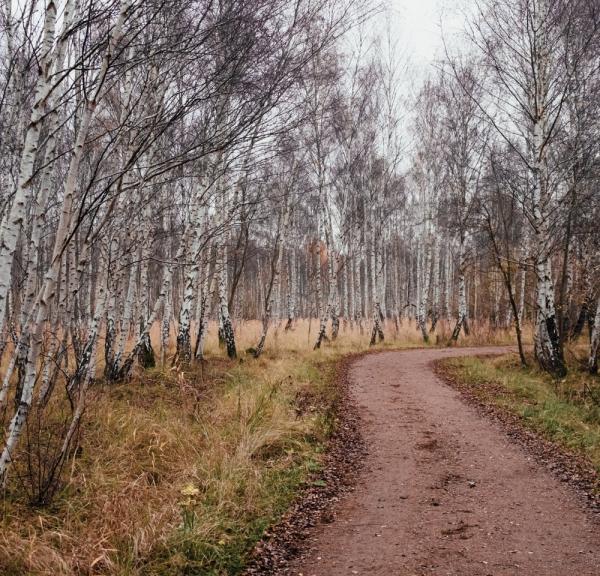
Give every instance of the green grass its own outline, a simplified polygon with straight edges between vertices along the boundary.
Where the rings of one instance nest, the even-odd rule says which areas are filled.
[[[576,366],[572,366],[567,377],[559,382],[534,367],[522,368],[513,354],[494,358],[457,358],[446,361],[443,366],[451,376],[467,385],[475,395],[486,402],[490,402],[520,417],[526,426],[558,444],[583,456],[600,472],[600,405],[597,401],[600,397],[600,379],[591,376]]]
[[[192,484],[199,492],[190,502],[182,502],[182,523],[178,529],[143,567],[140,573],[161,575],[180,574],[215,576],[239,574],[243,569],[249,552],[261,538],[265,530],[282,516],[310,476],[321,468],[321,460],[326,441],[332,429],[331,418],[335,393],[330,385],[333,374],[332,362],[318,363],[296,359],[292,365],[287,367],[290,374],[280,380],[264,382],[264,373],[256,373],[255,366],[238,365],[227,375],[223,399],[227,405],[234,408],[234,417],[225,422],[221,421],[213,432],[218,436],[218,442],[230,445],[221,459],[213,461],[200,475],[203,479]],[[299,414],[300,405],[308,403],[308,407]],[[183,520],[187,512],[187,522]]]

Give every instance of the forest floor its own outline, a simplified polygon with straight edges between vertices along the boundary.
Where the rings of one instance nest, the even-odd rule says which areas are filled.
[[[360,463],[365,459],[362,408],[350,394],[357,372],[365,361],[370,378],[380,382],[379,359],[384,359],[381,374],[381,406],[394,385],[386,357],[380,351],[424,347],[414,323],[387,327],[385,342],[369,349],[367,330],[343,326],[339,339],[325,344],[320,350],[312,351],[317,321],[299,321],[292,331],[272,330],[263,356],[256,360],[246,352],[259,338],[260,322],[241,322],[237,327],[239,358],[235,362],[224,358],[211,325],[205,363],[180,372],[167,355],[165,366],[136,372],[132,381],[111,386],[99,380],[91,391],[77,446],[64,469],[52,499],[38,505],[51,459],[70,416],[69,404],[59,398],[40,416],[34,412],[0,508],[0,574],[43,576],[104,575],[114,576],[233,575],[248,569],[250,574],[273,574],[318,519],[333,520],[331,503],[344,499],[362,473]],[[459,343],[465,347],[485,343],[498,346],[515,341],[511,332],[473,324],[471,334]],[[427,358],[448,341],[451,326],[442,323],[427,349],[421,349],[413,358]],[[409,424],[384,412],[375,417],[391,431]],[[585,441],[600,446],[595,434],[580,434]],[[374,352],[358,362],[356,356]],[[265,532],[276,537],[262,539]],[[406,359],[396,356],[402,366]]]
[[[66,398],[58,394],[42,413],[33,413],[0,506],[0,575],[71,576],[75,575],[164,576],[195,574],[220,576],[241,573],[249,555],[268,527],[276,524],[300,495],[312,490],[320,496],[338,488],[331,475],[334,444],[345,445],[338,413],[346,404],[339,400],[336,372],[341,359],[368,350],[368,332],[344,326],[337,342],[327,342],[320,350],[312,351],[318,321],[298,321],[292,331],[271,330],[264,355],[257,360],[245,351],[259,340],[260,322],[240,322],[236,327],[239,359],[227,360],[217,342],[215,325],[209,331],[206,362],[181,372],[168,355],[164,366],[135,372],[131,381],[112,385],[99,380],[91,391],[76,447],[64,468],[54,494],[40,505],[50,466],[72,412]],[[400,331],[389,330],[388,339],[376,348],[398,349],[423,345],[415,326],[405,322]],[[498,343],[510,341],[513,336],[482,326],[471,338],[492,338]],[[152,340],[158,342],[158,326]]]
[[[344,497],[331,514],[311,531],[304,550],[296,560],[280,570],[280,574],[322,576],[358,574],[381,575],[450,575],[473,576],[526,574],[530,576],[600,575],[600,527],[584,494],[591,484],[581,479],[592,472],[583,465],[566,472],[559,448],[555,456],[539,447],[543,440],[520,441],[516,423],[482,414],[483,403],[450,386],[435,373],[433,362],[457,356],[506,353],[507,348],[491,348],[434,349],[370,354],[354,363],[349,375],[352,400],[360,414],[362,435],[367,453],[354,490]]]

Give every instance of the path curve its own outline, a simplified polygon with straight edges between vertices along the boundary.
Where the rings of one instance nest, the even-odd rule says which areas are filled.
[[[583,509],[576,495],[533,461],[521,447],[511,442],[503,431],[462,401],[459,394],[434,375],[431,362],[445,357],[506,352],[506,347],[386,352],[368,355],[356,362],[351,370],[351,388],[364,423],[364,437],[369,450],[364,471],[354,491],[339,504],[333,523],[318,526],[310,537],[306,552],[282,573],[307,576],[367,575],[374,576],[505,576],[519,574],[530,576],[600,576],[600,535],[598,525]]]

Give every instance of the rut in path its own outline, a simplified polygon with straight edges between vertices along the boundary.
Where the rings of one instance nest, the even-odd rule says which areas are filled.
[[[340,503],[334,522],[317,527],[309,540],[307,552],[283,573],[307,576],[367,575],[404,576],[428,575],[445,576],[504,576],[520,574],[528,576],[600,576],[600,527],[583,509],[576,495],[533,461],[523,449],[512,442],[498,426],[482,417],[434,374],[430,362],[444,357],[507,351],[501,348],[481,348],[390,352],[366,356],[354,365],[351,372],[352,391],[364,421],[364,434],[369,450],[364,472],[355,490]]]

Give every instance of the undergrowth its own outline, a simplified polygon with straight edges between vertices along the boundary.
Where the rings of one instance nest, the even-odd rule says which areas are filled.
[[[264,356],[257,360],[243,354],[238,361],[225,360],[211,328],[206,362],[186,372],[168,366],[138,373],[130,382],[117,385],[96,384],[92,389],[76,448],[63,470],[60,487],[50,504],[36,509],[26,497],[23,482],[36,471],[26,467],[28,445],[21,450],[3,500],[0,530],[0,572],[3,576],[96,574],[138,576],[197,575],[233,575],[240,572],[250,551],[266,529],[280,518],[303,485],[321,468],[326,443],[336,424],[337,388],[332,385],[336,363],[341,357],[368,349],[368,330],[344,328],[337,342],[327,342],[320,351],[311,351],[318,323],[299,322],[294,331],[272,330]],[[422,346],[421,338],[413,323],[400,326],[387,325],[386,340],[377,350]],[[510,334],[493,332],[488,326],[476,327],[464,344],[510,341]],[[247,323],[237,328],[240,351],[257,342],[261,323]],[[64,417],[64,405],[46,411],[60,423]],[[440,326],[443,335],[436,344],[444,344],[449,327]]]
[[[79,455],[70,462],[64,486],[49,508],[35,509],[10,494],[5,500],[2,529],[0,535],[0,573],[4,575],[43,574],[235,574],[242,568],[245,556],[267,527],[283,513],[300,486],[320,465],[323,447],[332,426],[331,362],[325,359],[307,360],[263,359],[258,362],[231,363],[218,360],[204,367],[204,373],[153,370],[126,385],[96,388],[81,434]]]

